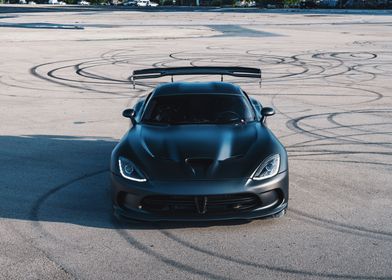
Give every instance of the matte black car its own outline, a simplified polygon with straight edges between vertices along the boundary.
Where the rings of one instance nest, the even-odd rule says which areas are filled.
[[[154,89],[147,97],[140,99],[132,109],[127,109],[123,112],[124,116],[131,119],[132,126],[112,152],[111,163],[111,173],[112,195],[114,210],[117,217],[138,220],[158,221],[167,220],[197,220],[201,221],[214,220],[251,219],[268,216],[281,216],[287,208],[289,192],[288,160],[286,150],[266,125],[266,118],[274,114],[273,108],[264,107],[256,100],[251,98],[236,84],[221,82],[175,82],[162,84]],[[255,78],[262,78],[260,69],[240,67],[183,67],[136,70],[131,78],[133,80],[179,75],[216,74]]]

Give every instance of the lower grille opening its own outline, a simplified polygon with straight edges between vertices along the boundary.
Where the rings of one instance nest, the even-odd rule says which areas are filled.
[[[141,205],[144,210],[158,214],[171,215],[203,215],[226,214],[250,211],[259,207],[262,205],[258,195],[247,193],[242,193],[240,194],[218,195],[196,196],[148,196],[142,200]]]

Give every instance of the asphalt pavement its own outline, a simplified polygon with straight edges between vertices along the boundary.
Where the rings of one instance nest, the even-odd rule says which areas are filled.
[[[388,12],[279,11],[261,11],[257,9],[150,9],[98,8],[0,5],[0,279],[392,279],[392,28],[392,18]],[[109,193],[109,163],[111,150],[129,127],[129,122],[121,116],[123,109],[130,107],[159,83],[168,82],[170,78],[140,82],[134,90],[128,80],[132,70],[149,67],[230,65],[262,67],[263,81],[260,89],[257,81],[234,78],[226,79],[242,86],[248,94],[260,100],[263,105],[274,107],[278,114],[268,119],[268,125],[286,147],[289,155],[290,177],[289,209],[284,217],[251,221],[200,223],[123,223],[113,218]],[[212,80],[220,77],[177,77],[182,80]]]

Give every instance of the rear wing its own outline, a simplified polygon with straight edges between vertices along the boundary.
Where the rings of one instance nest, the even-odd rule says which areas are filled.
[[[259,84],[261,87],[262,77],[262,73],[260,68],[240,67],[222,67],[204,66],[202,67],[182,67],[160,68],[153,68],[137,70],[134,70],[132,76],[129,78],[133,84],[133,88],[135,88],[136,80],[145,79],[151,79],[158,78],[166,76],[171,76],[171,80],[173,83],[173,76],[184,75],[221,75],[221,81],[223,81],[223,76],[225,75],[238,77],[253,78],[259,78]]]

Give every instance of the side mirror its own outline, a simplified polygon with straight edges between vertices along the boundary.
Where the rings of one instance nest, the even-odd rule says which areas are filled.
[[[263,107],[261,111],[262,116],[267,117],[267,116],[271,116],[275,114],[275,110],[273,108],[269,107]]]
[[[136,124],[135,115],[135,110],[133,109],[125,109],[122,114],[124,118],[125,117],[131,119],[132,124],[134,125]]]

